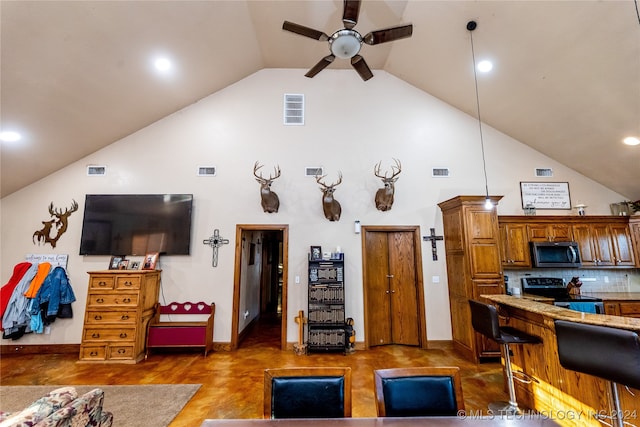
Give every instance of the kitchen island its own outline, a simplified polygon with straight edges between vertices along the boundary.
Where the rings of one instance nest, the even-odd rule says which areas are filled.
[[[515,382],[517,399],[521,406],[532,408],[551,417],[562,425],[571,426],[602,425],[592,416],[596,415],[611,415],[608,393],[609,388],[607,381],[591,376],[564,369],[559,363],[554,323],[557,319],[636,331],[640,334],[640,319],[618,316],[584,313],[555,306],[528,298],[505,295],[481,295],[498,307],[504,323],[541,338],[543,344],[519,346],[511,346],[513,354],[511,361],[514,371],[522,371],[535,379],[529,383]],[[626,422],[640,426],[640,390],[632,389],[633,395],[622,386],[618,386],[621,405]]]

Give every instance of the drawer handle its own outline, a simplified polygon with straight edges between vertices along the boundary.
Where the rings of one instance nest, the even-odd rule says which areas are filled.
[[[103,281],[99,281],[101,282],[98,282],[98,286],[106,286],[107,284],[107,283]]]
[[[91,351],[90,354],[90,356],[97,356],[98,354],[99,353],[95,351]]]
[[[94,333],[91,335],[93,336],[91,337],[96,339],[100,337],[100,334],[98,333]]]
[[[94,320],[102,320],[102,316],[100,315],[96,315],[95,317],[94,315]]]
[[[119,349],[118,352],[120,354],[124,354],[125,352],[125,350],[123,349]]]
[[[131,302],[131,298],[124,298],[123,301],[125,303],[129,303]]]
[[[126,315],[122,315],[121,318],[121,320],[128,320],[129,318],[129,316],[125,314]]]
[[[126,286],[133,286],[133,283],[129,281],[125,281],[124,284]]]
[[[100,298],[96,299],[96,302],[99,303],[103,303],[104,301],[104,299],[103,298]]]
[[[125,333],[121,333],[120,336],[120,338],[124,338],[123,339],[127,337],[127,334]]]

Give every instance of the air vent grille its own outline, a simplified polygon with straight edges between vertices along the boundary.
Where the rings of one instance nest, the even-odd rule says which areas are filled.
[[[450,172],[448,168],[433,168],[432,171],[432,177],[434,177],[445,178],[450,176]]]
[[[553,170],[550,168],[536,168],[535,171],[535,176],[538,177],[552,177],[553,175]]]
[[[284,94],[284,125],[304,125],[304,94]]]
[[[209,176],[211,177],[216,176],[216,167],[214,166],[199,166],[198,169],[197,175],[200,176]]]
[[[323,168],[321,167],[306,167],[305,170],[305,175],[308,176],[314,177],[323,175]]]
[[[97,166],[93,165],[95,166],[87,166],[87,176],[105,176],[106,174],[106,166]]]

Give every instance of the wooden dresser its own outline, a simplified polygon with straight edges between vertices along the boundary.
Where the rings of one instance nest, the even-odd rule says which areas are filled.
[[[136,363],[144,358],[147,326],[153,314],[154,306],[158,302],[160,283],[160,270],[109,270],[89,272],[89,284],[80,352],[80,361],[95,362]]]

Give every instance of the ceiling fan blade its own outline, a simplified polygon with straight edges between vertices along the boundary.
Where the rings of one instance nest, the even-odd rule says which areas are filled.
[[[380,44],[404,38],[411,37],[413,28],[412,24],[408,24],[408,25],[393,27],[385,29],[373,31],[365,35],[363,39],[364,42],[370,45]]]
[[[311,78],[313,77],[325,68],[332,63],[335,58],[336,57],[332,54],[323,58],[312,68],[305,74],[305,76]]]
[[[322,41],[326,41],[329,39],[328,35],[321,31],[317,30],[294,23],[288,21],[284,21],[282,29],[288,31],[307,37],[317,40]]]
[[[359,14],[360,6],[360,0],[344,0],[343,23],[346,29],[352,29],[357,23]]]
[[[351,64],[358,73],[363,80],[366,81],[373,77],[373,74],[364,59],[361,55],[355,55],[351,60]]]

